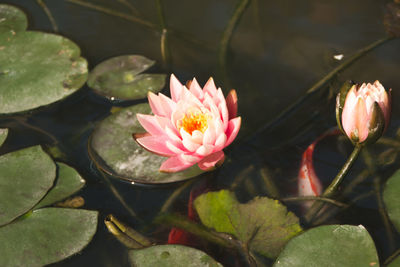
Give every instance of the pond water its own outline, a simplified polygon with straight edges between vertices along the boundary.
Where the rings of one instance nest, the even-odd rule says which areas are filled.
[[[191,187],[200,185],[206,179],[211,190],[234,189],[240,202],[246,202],[257,196],[267,196],[271,193],[263,182],[259,170],[266,169],[277,185],[281,198],[297,195],[297,177],[303,152],[318,136],[335,126],[335,96],[342,83],[349,79],[359,82],[373,82],[378,79],[384,86],[393,88],[392,122],[385,135],[394,137],[400,124],[400,108],[396,105],[400,83],[398,71],[400,66],[399,39],[392,40],[366,54],[328,83],[323,89],[307,98],[294,111],[276,121],[282,111],[304,95],[309,88],[358,50],[386,36],[383,21],[385,1],[362,0],[346,1],[342,0],[332,1],[305,0],[301,1],[251,1],[234,31],[228,47],[225,74],[219,63],[219,46],[221,37],[239,1],[180,1],[176,0],[162,1],[167,28],[173,29],[169,35],[170,65],[164,64],[161,52],[159,30],[85,6],[81,3],[90,3],[145,20],[159,26],[156,1],[126,0],[136,8],[132,11],[121,1],[94,0],[78,1],[44,1],[54,17],[60,34],[74,41],[82,49],[82,56],[88,60],[90,70],[104,60],[115,56],[133,54],[142,55],[157,62],[149,73],[174,73],[182,83],[195,77],[202,86],[212,76],[218,86],[223,88],[225,96],[232,87],[237,90],[242,126],[238,137],[227,150],[227,159],[221,169],[202,176],[181,192],[168,211],[185,214]],[[93,241],[80,253],[53,266],[129,266],[127,249],[109,233],[103,221],[109,213],[136,229],[162,244],[167,242],[169,229],[151,225],[152,221],[172,193],[184,184],[178,183],[158,186],[134,184],[111,178],[112,185],[137,216],[133,216],[110,189],[110,184],[98,171],[89,156],[87,146],[90,135],[97,124],[109,115],[112,107],[124,107],[139,103],[146,103],[147,99],[113,102],[98,95],[86,86],[65,100],[34,113],[29,119],[29,123],[55,136],[62,145],[66,162],[77,169],[86,181],[86,186],[77,194],[85,199],[84,209],[99,211],[99,225]],[[357,203],[352,208],[326,220],[324,224],[341,224],[364,225],[374,240],[381,261],[389,257],[400,244],[399,234],[394,234],[394,248],[389,244],[373,193]],[[316,148],[314,158],[316,172],[325,188],[341,168],[352,148],[351,143],[336,136],[323,139]],[[0,122],[0,128],[10,128],[8,140],[0,149],[0,154],[37,144],[51,144],[52,140],[45,135],[4,117]],[[52,24],[37,1],[0,1],[20,7],[29,17],[29,30],[53,32]],[[370,176],[341,201],[348,201],[373,189],[373,180]],[[241,265],[236,261],[228,258],[230,254],[213,247],[208,253],[227,266]],[[344,181],[346,185],[366,168],[360,158]],[[381,168],[382,184],[399,166],[398,160]],[[287,202],[287,207],[301,218],[303,212],[298,202]],[[371,153],[378,155],[388,147],[371,146]],[[162,92],[170,94],[167,85]]]

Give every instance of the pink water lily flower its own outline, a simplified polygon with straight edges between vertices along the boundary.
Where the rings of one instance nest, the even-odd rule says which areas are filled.
[[[231,90],[225,100],[221,87],[217,89],[211,77],[202,89],[194,78],[188,88],[180,83],[172,73],[170,81],[171,98],[161,94],[147,93],[150,106],[154,115],[137,114],[137,118],[148,134],[142,135],[136,135],[136,141],[143,147],[152,152],[169,158],[161,164],[160,171],[165,172],[176,172],[181,171],[197,163],[202,170],[209,170],[224,160],[224,153],[222,149],[229,145],[237,136],[241,123],[241,118],[237,116],[237,96],[235,90]]]
[[[390,95],[386,91],[379,81],[376,81],[372,84],[362,84],[361,86],[355,85],[348,92],[345,100],[341,118],[343,130],[349,138],[359,143],[365,142],[370,135],[373,140],[380,136],[387,127],[390,121],[391,105]]]

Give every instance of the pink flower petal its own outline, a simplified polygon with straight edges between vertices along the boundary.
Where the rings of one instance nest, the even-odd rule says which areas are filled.
[[[231,144],[236,137],[239,131],[241,124],[241,117],[237,117],[235,118],[230,120],[228,124],[228,128],[226,132],[227,138],[227,142],[226,140],[225,147],[226,147]]]
[[[229,115],[229,119],[232,119],[237,116],[237,95],[235,90],[231,90],[228,94],[226,100],[227,107]]]
[[[166,143],[168,140],[168,138],[164,136],[146,136],[144,137],[138,138],[136,139],[137,143],[147,150],[148,150],[153,153],[163,156],[173,156],[176,154],[170,150],[166,145]]]
[[[203,90],[202,89],[195,78],[194,77],[190,85],[190,92],[197,98],[201,101],[203,100],[204,96]]]
[[[205,145],[200,146],[196,151],[196,154],[203,157],[208,155],[213,152],[214,146],[205,144]]]
[[[195,163],[190,163],[183,160],[182,157],[178,156],[174,156],[176,157],[171,157],[162,163],[159,170],[162,172],[172,173],[173,172],[178,172],[188,168],[192,166]]]
[[[142,126],[146,131],[152,135],[164,135],[165,133],[164,129],[161,127],[156,117],[151,115],[141,114],[137,113],[139,114],[136,114],[138,120]]]
[[[183,86],[175,76],[174,74],[171,74],[170,81],[170,87],[171,97],[174,102],[178,102],[180,100],[183,87]]]
[[[202,92],[207,93],[212,97],[217,93],[217,91],[214,81],[212,77],[211,76],[205,85]]]
[[[161,101],[158,96],[151,92],[148,92],[148,98],[149,104],[152,110],[153,114],[160,116],[165,116],[165,113],[161,103]]]
[[[216,164],[222,164],[223,160],[224,160],[225,156],[223,151],[218,151],[202,159],[198,164],[199,168],[206,171],[210,170],[214,168]]]
[[[358,131],[358,135],[359,139],[358,142],[363,142],[368,137],[369,131],[369,124],[370,116],[368,116],[365,101],[361,98],[359,98],[356,106],[354,110],[355,110],[356,122],[356,128]]]
[[[227,140],[227,137],[225,133],[221,133],[217,138],[215,142],[215,149],[216,151],[221,150],[224,148]]]
[[[172,113],[176,108],[176,103],[170,99],[170,98],[166,96],[161,93],[159,93],[159,98],[161,107],[164,111],[165,117],[170,118]]]

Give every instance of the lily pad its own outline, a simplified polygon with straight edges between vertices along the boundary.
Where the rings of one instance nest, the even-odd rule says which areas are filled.
[[[148,104],[139,104],[122,109],[103,120],[95,129],[90,140],[89,150],[92,160],[96,161],[102,168],[102,170],[115,177],[131,182],[147,183],[149,184],[166,183],[180,181],[199,175],[202,171],[196,165],[182,172],[167,174],[159,171],[162,162],[168,158],[159,156],[147,151],[141,147],[133,140],[132,133],[141,133],[145,132],[136,118],[136,113],[150,114],[150,108]]]
[[[36,204],[40,201],[51,187],[56,176],[56,166],[50,157],[42,150],[40,146],[35,146],[29,148],[23,149],[0,156],[0,226],[10,222],[19,216],[27,212]]]
[[[322,266],[326,267],[333,266],[349,267],[364,266],[379,266],[379,261],[374,243],[368,232],[363,226],[341,225],[328,225],[314,228],[307,231],[291,240],[286,246],[275,262],[274,267],[299,266],[317,267]]]
[[[80,56],[80,50],[78,46],[64,37],[52,34],[37,32],[24,31],[13,34],[0,34],[0,45],[1,49],[0,58],[0,114],[6,114],[26,111],[58,101],[72,94],[85,83],[87,76],[87,63],[85,59]]]
[[[101,63],[94,68],[89,75],[87,85],[97,93],[111,99],[132,100],[146,97],[148,92],[159,92],[165,85],[166,74],[139,74],[154,65],[156,62],[139,55],[125,55],[109,59]]]
[[[7,137],[8,133],[8,129],[0,129],[0,146],[4,143]]]
[[[57,163],[58,167],[57,174],[57,178],[56,182],[54,186],[48,193],[35,207],[36,209],[53,204],[62,200],[68,197],[81,189],[84,185],[85,181],[79,174],[75,169],[63,163]]]
[[[384,191],[383,196],[384,201],[388,214],[390,218],[397,230],[398,231],[400,232],[400,200],[399,196],[400,192],[400,169],[399,169],[387,180]]]
[[[18,8],[10,5],[4,4],[0,4],[0,34],[6,32],[14,31],[12,32],[24,31],[27,29],[28,23],[25,13]]]
[[[180,245],[158,245],[143,249],[133,250],[129,250],[129,259],[131,263],[131,266],[140,267],[151,267],[155,266],[172,267],[180,266],[195,267],[216,267],[223,266],[205,253],[199,250],[193,248]]]
[[[210,192],[199,196],[194,202],[195,208],[199,216],[201,221],[206,226],[215,229],[216,231],[231,234],[243,243],[247,245],[250,249],[270,258],[277,257],[282,248],[291,238],[300,233],[302,229],[299,224],[299,220],[292,212],[288,212],[286,208],[276,200],[270,199],[266,197],[257,197],[245,204],[239,203],[232,192],[226,190],[222,190],[217,192]]]
[[[400,265],[400,256],[398,256],[391,262],[389,262],[391,263],[386,266],[388,267],[399,267]]]
[[[41,266],[60,261],[82,250],[91,240],[96,231],[97,225],[97,211],[56,208],[45,208],[33,211],[30,215],[20,219],[13,223],[0,228],[0,266]]]

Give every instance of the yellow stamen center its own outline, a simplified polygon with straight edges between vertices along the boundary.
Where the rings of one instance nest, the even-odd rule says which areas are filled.
[[[211,116],[208,114],[203,113],[199,112],[188,112],[179,122],[179,129],[183,128],[187,133],[192,134],[193,131],[197,130],[203,133],[205,132],[208,126],[208,120]]]

